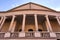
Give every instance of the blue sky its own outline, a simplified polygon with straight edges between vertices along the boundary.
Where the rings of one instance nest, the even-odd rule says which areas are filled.
[[[60,11],[60,0],[0,0],[0,11],[6,11],[13,8],[23,4],[25,3],[32,2],[43,5],[44,6],[48,7],[57,11]]]

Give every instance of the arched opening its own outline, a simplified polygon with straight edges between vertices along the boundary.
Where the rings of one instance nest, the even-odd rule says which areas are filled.
[[[38,29],[39,32],[43,31],[41,30],[43,29]]]
[[[28,29],[28,31],[33,31],[33,29]]]
[[[21,32],[23,30],[21,29],[18,31]]]

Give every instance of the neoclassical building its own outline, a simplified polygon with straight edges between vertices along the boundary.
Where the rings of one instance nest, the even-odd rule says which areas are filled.
[[[10,40],[8,39],[15,40],[59,40],[60,38],[60,12],[58,12],[54,10],[49,8],[35,3],[30,2],[25,4],[24,4],[14,8],[7,11],[4,11],[0,12],[0,40]]]

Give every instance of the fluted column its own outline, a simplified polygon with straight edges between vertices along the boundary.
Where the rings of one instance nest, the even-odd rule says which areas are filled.
[[[34,15],[35,19],[35,23],[36,31],[38,31],[38,24],[37,19],[37,15],[36,14]]]
[[[25,25],[25,21],[26,15],[24,13],[23,18],[22,27],[22,31],[24,31]]]
[[[56,16],[57,21],[60,26],[60,22],[58,17]]]
[[[7,17],[3,16],[3,17],[2,19],[3,19],[1,24],[0,27],[0,31]]]
[[[48,32],[52,32],[52,28],[49,20],[48,15],[45,16],[46,18],[47,23],[48,27],[47,25],[48,31]]]
[[[12,18],[9,28],[8,32],[9,31],[10,33],[13,27],[13,24],[15,17],[13,14]]]

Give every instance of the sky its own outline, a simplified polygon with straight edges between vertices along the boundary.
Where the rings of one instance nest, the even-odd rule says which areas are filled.
[[[31,2],[39,4],[47,7],[53,9],[57,11],[60,11],[60,0],[0,0],[0,11],[6,11],[18,6],[26,3]]]

